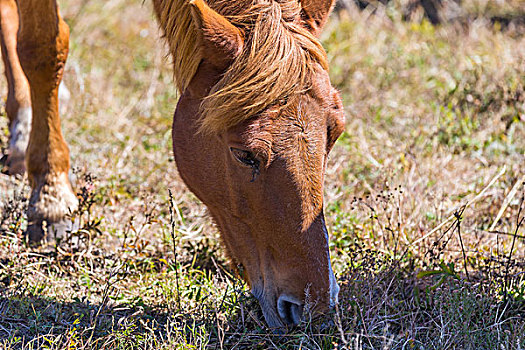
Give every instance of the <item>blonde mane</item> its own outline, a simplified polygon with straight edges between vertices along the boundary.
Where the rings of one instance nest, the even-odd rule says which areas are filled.
[[[297,94],[305,92],[311,83],[310,79],[317,63],[327,71],[326,53],[317,39],[300,22],[300,3],[295,0],[250,0],[242,1],[220,0],[216,1],[210,0],[208,5],[244,31],[245,35],[244,49],[203,101],[201,108],[202,113],[201,130],[216,132],[225,130],[260,113],[270,106],[278,103],[285,107]],[[175,80],[179,91],[183,92],[190,82],[203,58],[198,41],[199,35],[192,19],[189,0],[165,0],[155,4],[161,26],[168,42],[173,59]]]

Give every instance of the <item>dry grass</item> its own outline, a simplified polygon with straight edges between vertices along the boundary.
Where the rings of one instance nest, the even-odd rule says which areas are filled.
[[[347,113],[347,128],[331,156],[326,179],[326,215],[331,234],[331,255],[342,289],[338,308],[322,319],[307,320],[290,335],[279,337],[266,330],[259,309],[242,282],[232,276],[218,243],[218,235],[201,203],[185,188],[171,159],[170,119],[177,99],[170,66],[148,3],[121,0],[61,1],[63,14],[71,27],[72,41],[65,81],[72,93],[62,124],[70,146],[83,208],[75,215],[83,228],[55,249],[29,249],[21,235],[27,222],[23,214],[28,191],[24,181],[0,175],[0,349],[89,349],[298,348],[317,349],[525,349],[525,233],[523,228],[525,184],[525,38],[512,28],[502,31],[482,15],[496,10],[481,1],[464,1],[465,9],[477,13],[477,19],[470,24],[452,22],[436,28],[425,22],[402,22],[402,9],[395,4],[374,13],[342,12],[333,18],[322,38],[328,51],[333,82],[341,90]],[[521,2],[506,2],[502,9],[524,14]],[[0,118],[0,143],[6,147],[7,118]]]

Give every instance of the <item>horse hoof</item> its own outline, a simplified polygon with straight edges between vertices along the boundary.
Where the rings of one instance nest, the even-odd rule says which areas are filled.
[[[22,175],[26,172],[26,168],[25,161],[24,159],[19,160],[21,159],[15,160],[17,159],[10,160],[9,157],[6,163],[7,169],[7,174],[12,176],[17,175]]]
[[[63,219],[57,222],[49,222],[45,220],[37,220],[29,223],[26,233],[30,245],[36,246],[37,245],[52,245],[57,243],[79,229],[78,223],[69,219]]]
[[[9,155],[4,155],[0,161],[0,168],[2,169],[2,173],[13,176],[18,175],[22,175],[26,172],[25,159],[23,158],[10,157]]]

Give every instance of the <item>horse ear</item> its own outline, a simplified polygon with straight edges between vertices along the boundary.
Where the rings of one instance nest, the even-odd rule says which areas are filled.
[[[232,62],[242,51],[244,45],[243,32],[232,24],[224,17],[212,9],[202,0],[193,0],[189,3],[192,5],[192,15],[197,28],[201,33],[202,43],[203,47],[204,59],[220,69],[226,69]]]
[[[335,3],[335,0],[300,0],[301,6],[302,8],[301,13],[301,17],[305,25],[310,31],[310,32],[316,36],[319,36],[324,26]]]

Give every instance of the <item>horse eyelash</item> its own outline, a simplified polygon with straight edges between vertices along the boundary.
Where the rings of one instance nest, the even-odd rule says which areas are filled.
[[[252,178],[249,182],[254,182],[257,176],[260,175],[260,161],[254,157],[252,153],[247,151],[239,150],[232,148],[230,149],[233,151],[239,151],[243,153],[247,157],[242,157],[242,159],[236,156],[235,156],[239,161],[248,166],[251,167],[252,171]]]
[[[254,161],[253,165],[251,166],[252,168],[252,180],[251,178],[250,182],[254,182],[257,176],[260,175],[259,162],[260,161]]]

